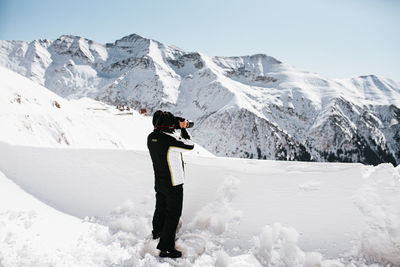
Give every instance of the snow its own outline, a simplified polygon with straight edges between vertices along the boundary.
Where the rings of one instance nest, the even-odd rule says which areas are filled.
[[[356,199],[356,203],[359,207],[365,217],[366,227],[362,235],[362,251],[366,257],[378,261],[386,261],[400,266],[399,248],[400,242],[400,202],[398,202],[400,183],[399,167],[396,171],[390,164],[382,164],[377,167],[365,173],[365,179],[372,180],[371,182],[361,187]],[[373,179],[378,175],[380,179]]]
[[[120,111],[114,107],[86,98],[67,100],[55,94],[44,87],[10,70],[0,67],[0,122],[2,126],[0,133],[0,141],[5,141],[14,144],[52,147],[91,148],[119,148],[124,149],[147,150],[146,142],[148,133],[152,131],[151,117],[142,116],[136,110]],[[200,155],[213,155],[197,144],[195,149],[192,153]]]
[[[162,99],[166,102],[175,104],[177,100],[178,96],[178,89],[180,84],[180,80],[178,75],[174,74],[173,70],[166,64],[159,48],[159,43],[154,41],[150,40],[149,51],[149,56],[153,59],[156,64],[156,74],[160,77],[163,84],[164,92],[167,95]]]
[[[138,109],[146,107],[150,113],[161,108],[177,114],[183,114],[196,122],[193,132],[197,142],[218,156],[296,160],[310,158],[316,161],[329,161],[333,159],[346,162],[361,162],[375,165],[384,162],[398,163],[400,147],[396,139],[400,128],[396,120],[400,105],[400,84],[388,79],[372,75],[340,80],[328,79],[318,74],[302,71],[264,54],[236,57],[211,57],[201,53],[184,51],[178,48],[133,34],[104,45],[78,36],[64,35],[54,41],[34,41],[29,44],[24,42],[0,41],[0,65],[17,72],[41,84],[61,96],[71,98],[90,97],[113,105],[122,104]],[[218,138],[233,133],[227,145]],[[246,125],[241,127],[242,121],[246,121]]]
[[[201,157],[192,155],[185,157],[187,174],[184,198],[183,225],[178,235],[177,247],[184,252],[185,257],[176,261],[178,264],[196,266],[346,266],[367,266],[374,263],[400,265],[399,249],[400,235],[400,176],[399,169],[387,164],[374,167],[357,164],[302,163]],[[1,143],[0,148],[0,169],[4,174],[1,179],[1,225],[0,236],[11,244],[0,250],[0,259],[8,266],[18,266],[21,262],[34,263],[43,266],[73,264],[77,266],[106,266],[112,262],[118,266],[169,266],[171,262],[160,260],[157,255],[156,241],[147,240],[151,230],[151,219],[154,205],[153,174],[149,154],[143,151],[119,150],[47,148],[18,146]],[[31,249],[20,250],[28,241]],[[83,250],[76,255],[76,247]],[[37,245],[47,242],[48,246]]]
[[[22,190],[0,172],[1,193],[0,198],[0,241],[0,266],[97,266],[116,263],[115,259],[124,258],[129,256],[118,243],[108,244],[106,239],[109,234],[107,227],[97,224],[90,223],[60,212],[44,204]]]
[[[261,142],[263,148],[276,149],[278,144],[296,145],[291,140],[311,133],[311,141],[327,149],[332,141],[317,130],[325,127],[331,116],[341,117],[343,121],[335,125],[350,139],[356,128],[372,133],[376,142],[384,142],[388,137],[396,150],[395,135],[397,124],[395,105],[399,105],[399,84],[371,75],[348,80],[330,81],[315,74],[298,71],[264,55],[224,58],[184,52],[132,34],[112,44],[102,45],[77,36],[63,36],[55,41],[19,42],[0,41],[0,64],[21,73],[26,77],[0,66],[0,266],[320,266],[400,266],[400,168],[385,163],[375,167],[358,164],[292,162],[240,159],[216,157],[196,143],[196,150],[184,156],[186,173],[183,214],[176,247],[183,252],[184,258],[175,260],[159,258],[155,240],[150,239],[152,214],[154,209],[154,180],[151,160],[146,147],[146,137],[152,130],[151,117],[142,116],[134,110],[118,110],[114,107],[82,96],[95,98],[106,92],[122,101],[140,99],[152,109],[162,102],[180,115],[196,121],[194,140],[199,140],[218,154],[240,153],[239,149],[259,150],[258,144],[249,141],[251,136]],[[367,120],[367,125],[355,124],[361,113]],[[285,108],[299,117],[294,119],[283,112]],[[108,70],[105,61],[116,63],[116,67]],[[238,74],[243,65],[252,71]],[[361,106],[376,105],[365,113]],[[256,78],[266,76],[270,80],[262,83]],[[170,65],[170,59],[182,60]],[[51,87],[57,95],[40,84]],[[73,61],[70,53],[78,55]],[[68,95],[69,100],[58,95]],[[380,127],[371,128],[372,123]],[[122,71],[128,65],[130,70]]]

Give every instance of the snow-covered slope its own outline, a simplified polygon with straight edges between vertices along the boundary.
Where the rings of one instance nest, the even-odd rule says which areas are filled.
[[[117,148],[141,150],[147,150],[146,142],[147,136],[152,130],[151,118],[142,116],[134,110],[127,110],[121,111],[109,105],[87,98],[75,100],[66,100],[40,85],[22,76],[3,67],[0,67],[0,123],[1,127],[0,140],[12,144],[53,147]],[[213,155],[200,146],[196,146],[194,154],[211,156]]]
[[[0,240],[0,266],[16,267],[22,266],[104,266],[119,263],[121,258],[129,258],[129,254],[117,243],[104,240],[110,235],[107,227],[99,224],[94,224],[60,212],[39,201],[33,196],[28,194],[10,180],[0,171]],[[103,239],[105,242],[98,242]]]
[[[173,261],[164,261],[157,256],[156,242],[147,239],[151,232],[151,219],[154,206],[153,173],[148,153],[141,151],[23,147],[0,143],[0,266],[197,266],[201,267],[210,266],[324,266],[329,267],[354,266],[400,266],[400,168],[385,164],[374,167],[357,164],[287,162],[189,156],[184,157],[187,161],[183,216],[183,225],[178,235],[177,247],[184,252],[184,258]],[[205,250],[199,249],[205,245]]]
[[[0,64],[17,72],[43,85],[62,96],[73,98],[89,97],[111,104],[124,104],[136,109],[144,107],[150,112],[161,107],[196,121],[193,137],[204,147],[217,155],[269,159],[358,162],[373,164],[383,162],[400,163],[400,83],[372,75],[343,80],[330,80],[313,73],[298,70],[271,57],[262,54],[238,57],[211,57],[197,52],[188,52],[133,34],[111,43],[103,45],[77,36],[64,35],[54,41],[41,40],[28,43],[17,41],[0,41]]]

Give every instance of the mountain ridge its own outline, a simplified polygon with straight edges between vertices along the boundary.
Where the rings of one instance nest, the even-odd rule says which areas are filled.
[[[185,51],[136,34],[132,34],[121,38],[112,43],[102,44],[77,36],[64,35],[54,41],[38,41],[34,43],[0,41],[0,64],[17,72],[43,85],[61,96],[71,98],[88,97],[115,105],[124,104],[136,109],[145,107],[150,113],[157,109],[165,109],[196,121],[193,134],[203,146],[218,155],[267,159],[358,162],[370,164],[385,162],[399,164],[400,152],[400,84],[390,79],[381,78],[373,74],[339,80],[327,79],[317,74],[298,70],[272,57],[262,54],[237,57],[211,57],[202,53]]]

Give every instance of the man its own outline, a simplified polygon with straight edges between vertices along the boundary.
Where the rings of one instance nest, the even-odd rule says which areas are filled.
[[[153,225],[153,239],[160,238],[157,249],[161,250],[160,257],[165,257],[176,258],[181,257],[182,253],[175,249],[175,238],[176,230],[182,210],[183,198],[184,168],[183,158],[181,152],[185,150],[192,150],[194,145],[189,134],[186,129],[187,123],[186,119],[174,117],[170,112],[164,112],[159,110],[154,113],[153,118],[154,131],[148,135],[147,145],[152,159],[155,176],[156,205],[152,223]],[[181,129],[181,136],[175,132],[175,128]]]

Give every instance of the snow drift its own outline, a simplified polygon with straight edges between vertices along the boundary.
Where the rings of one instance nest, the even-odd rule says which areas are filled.
[[[13,146],[2,143],[0,147],[0,170],[6,175],[1,177],[1,225],[0,236],[4,241],[0,250],[0,261],[5,266],[18,266],[22,264],[44,266],[56,265],[97,266],[155,266],[159,265],[206,266],[367,266],[373,263],[399,265],[400,261],[399,254],[400,230],[400,170],[389,165],[374,167],[357,164],[330,164],[248,160],[187,156],[187,177],[185,187],[183,222],[177,245],[184,253],[185,257],[174,262],[161,262],[157,255],[156,242],[147,239],[151,231],[151,219],[154,205],[153,178],[150,158],[146,152],[115,150],[99,150],[38,148]],[[204,242],[204,253],[195,245]],[[17,187],[7,177],[22,188]],[[34,195],[38,200],[24,192]]]

